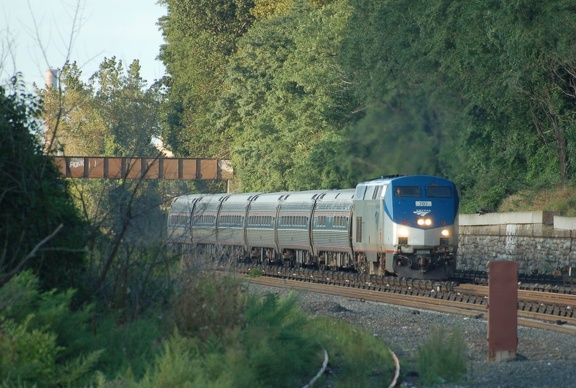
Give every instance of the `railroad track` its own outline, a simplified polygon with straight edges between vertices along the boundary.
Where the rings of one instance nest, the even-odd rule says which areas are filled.
[[[417,281],[410,279],[387,278],[347,273],[326,273],[321,271],[286,269],[275,267],[257,267],[240,265],[235,270],[252,283],[270,286],[290,288],[296,290],[321,293],[344,297],[402,306],[406,307],[468,316],[478,318],[486,318],[488,302],[488,287],[484,285],[447,283],[432,281]],[[576,295],[519,289],[518,294],[518,325],[539,328],[570,334],[576,334]]]

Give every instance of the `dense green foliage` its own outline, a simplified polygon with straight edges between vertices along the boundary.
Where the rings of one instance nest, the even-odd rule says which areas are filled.
[[[576,11],[569,0],[539,2],[534,0],[470,3],[442,0],[402,2],[364,0],[284,1],[275,6],[266,1],[244,2],[225,0],[209,3],[199,0],[164,0],[168,13],[159,23],[166,39],[160,55],[169,73],[164,81],[169,90],[164,108],[166,138],[180,155],[225,157],[231,159],[243,190],[276,190],[350,186],[359,181],[384,174],[403,173],[435,174],[456,180],[463,193],[463,211],[474,211],[478,206],[495,207],[508,195],[525,188],[574,183],[576,170],[571,160],[576,146]]]
[[[341,79],[340,67],[336,59],[339,55],[340,39],[351,9],[344,4],[335,4],[319,9],[305,2],[297,2],[289,14],[277,16],[257,23],[239,40],[237,53],[231,58],[228,73],[216,113],[217,127],[228,134],[227,141],[231,144],[230,155],[244,190],[296,190],[341,186],[343,179],[343,170],[339,159],[343,151],[353,103],[346,90],[345,80]]]
[[[84,248],[86,224],[79,215],[71,200],[66,182],[59,177],[59,172],[49,160],[43,157],[43,150],[35,135],[41,132],[38,121],[41,111],[40,101],[35,97],[27,93],[22,82],[15,77],[8,90],[0,86],[0,286],[21,270],[30,268],[40,277],[43,287],[48,289],[58,286],[75,286],[79,274],[84,268]]]
[[[335,386],[380,386],[391,379],[393,368],[390,354],[383,342],[362,329],[338,320],[308,317],[297,306],[297,297],[280,298],[272,294],[257,295],[247,292],[245,285],[237,279],[202,273],[180,279],[186,282],[198,282],[192,286],[179,288],[169,309],[156,318],[152,315],[121,325],[108,318],[97,317],[92,305],[75,311],[70,308],[73,292],[40,292],[36,277],[29,272],[20,272],[0,289],[0,386],[107,386],[116,385],[161,387],[184,386],[227,387],[284,387],[303,386],[316,374],[323,362],[323,348],[329,353],[331,367],[339,373],[327,376]],[[192,306],[201,306],[198,313]],[[209,311],[208,322],[205,315]]]
[[[162,46],[159,58],[165,63],[168,72],[173,76],[164,81],[169,87],[167,107],[163,110],[164,115],[162,136],[172,147],[177,156],[206,157],[223,157],[226,153],[227,144],[221,141],[221,134],[214,130],[210,118],[214,103],[222,87],[227,59],[235,51],[236,41],[252,23],[253,17],[249,12],[254,3],[250,0],[160,0],[160,4],[167,6],[169,16],[161,18],[159,22],[163,32],[166,44]]]
[[[215,276],[211,273],[197,273],[185,277],[172,303],[172,314],[177,331],[162,342],[162,350],[143,378],[122,377],[122,381],[137,382],[138,386],[153,387],[192,386],[215,387],[283,387],[304,386],[318,371],[323,361],[323,348],[330,354],[330,364],[338,373],[329,377],[333,386],[380,386],[391,379],[393,366],[390,354],[380,339],[374,337],[360,328],[333,319],[309,318],[297,306],[297,297],[280,298],[272,294],[257,295],[247,291],[245,284],[235,278]]]
[[[54,290],[49,292],[40,292],[38,279],[27,270],[13,277],[10,281],[0,288],[0,385],[5,386],[70,386],[86,385],[91,379],[90,370],[94,367],[102,351],[98,350],[90,351],[85,342],[90,333],[88,324],[90,316],[90,307],[75,311],[70,310],[73,292],[69,291],[58,293]]]

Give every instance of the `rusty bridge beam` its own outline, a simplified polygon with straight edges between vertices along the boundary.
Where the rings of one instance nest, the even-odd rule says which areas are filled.
[[[94,178],[117,179],[155,179],[178,180],[227,180],[231,179],[233,172],[229,161],[216,159],[184,158],[157,158],[123,157],[72,156],[51,156],[55,162],[63,176],[70,178]]]

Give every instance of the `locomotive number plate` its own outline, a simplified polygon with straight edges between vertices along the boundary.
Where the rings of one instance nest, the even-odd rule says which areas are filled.
[[[415,201],[415,206],[424,206],[431,207],[432,205],[432,201]]]

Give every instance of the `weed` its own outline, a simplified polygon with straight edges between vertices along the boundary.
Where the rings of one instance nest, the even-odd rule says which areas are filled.
[[[455,329],[448,333],[446,329],[434,328],[430,336],[420,349],[417,355],[417,362],[418,372],[422,383],[426,386],[448,382],[460,382],[466,375],[467,370],[466,355],[466,343],[464,337],[459,329]]]

